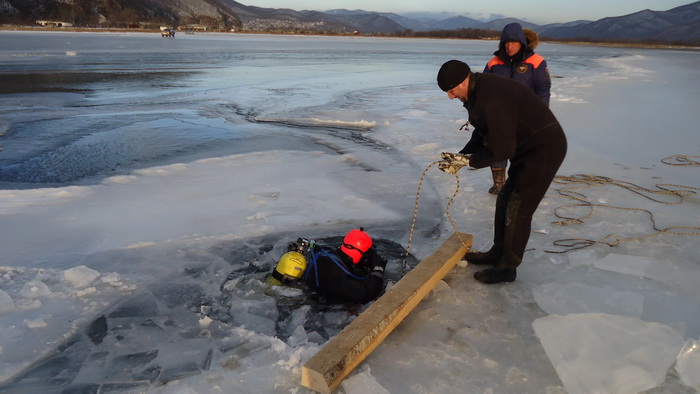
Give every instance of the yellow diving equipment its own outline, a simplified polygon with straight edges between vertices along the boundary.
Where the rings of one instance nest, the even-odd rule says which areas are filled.
[[[287,284],[302,278],[304,274],[307,265],[307,261],[303,254],[297,251],[290,251],[282,255],[282,257],[270,276],[282,284]]]

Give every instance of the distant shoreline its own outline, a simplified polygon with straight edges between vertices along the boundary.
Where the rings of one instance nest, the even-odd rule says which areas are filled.
[[[0,31],[9,31],[72,32],[90,32],[123,33],[127,32],[134,33],[160,33],[160,29],[105,28],[65,27],[50,27],[7,25],[0,25]],[[570,41],[551,40],[541,39],[541,42],[553,44],[609,47],[630,48],[655,49],[685,50],[698,51],[700,47],[696,46],[671,44],[655,44],[633,43]],[[310,33],[306,34],[294,33],[247,32],[239,31],[234,32],[218,31],[207,31],[205,32],[196,32],[196,34],[208,34],[212,33],[235,34],[260,34],[283,35],[298,35],[340,37],[353,37],[353,35]],[[420,37],[420,38],[437,39],[458,39],[469,40],[472,38],[459,38],[455,37],[443,38]],[[394,35],[373,35],[367,37],[395,37]],[[396,37],[397,38],[403,38],[410,39],[415,37]]]

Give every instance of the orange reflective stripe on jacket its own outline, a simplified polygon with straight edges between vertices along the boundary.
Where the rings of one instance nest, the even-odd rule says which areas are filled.
[[[533,65],[534,68],[538,68],[543,61],[545,61],[543,57],[537,54],[534,54],[528,58],[524,61],[524,63],[528,63],[532,65]]]
[[[538,68],[543,61],[545,61],[543,57],[537,54],[534,54],[522,62],[525,63],[531,64],[534,68]],[[487,63],[487,68],[490,69],[496,65],[502,65],[506,63],[496,56]]]
[[[495,55],[487,64],[487,68],[490,70],[493,66],[498,65],[505,64],[501,59],[496,56]]]

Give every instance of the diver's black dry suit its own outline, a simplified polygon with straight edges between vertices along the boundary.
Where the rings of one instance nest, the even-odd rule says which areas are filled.
[[[484,168],[507,159],[511,162],[506,183],[497,198],[494,229],[494,246],[491,251],[500,251],[500,261],[494,267],[505,269],[515,269],[521,262],[530,235],[532,216],[548,189],[566,154],[567,142],[562,128],[549,108],[536,94],[521,84],[500,76],[490,74],[472,73],[468,87],[467,100],[464,106],[468,111],[470,124],[474,127],[471,139],[459,153],[470,154],[469,166],[476,168]]]

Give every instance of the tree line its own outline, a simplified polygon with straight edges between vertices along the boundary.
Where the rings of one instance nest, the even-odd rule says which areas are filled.
[[[472,39],[499,39],[501,32],[493,30],[469,28],[459,28],[461,29],[444,30],[415,31],[411,29],[400,30],[395,33],[396,36],[401,37],[434,38],[449,38]]]

